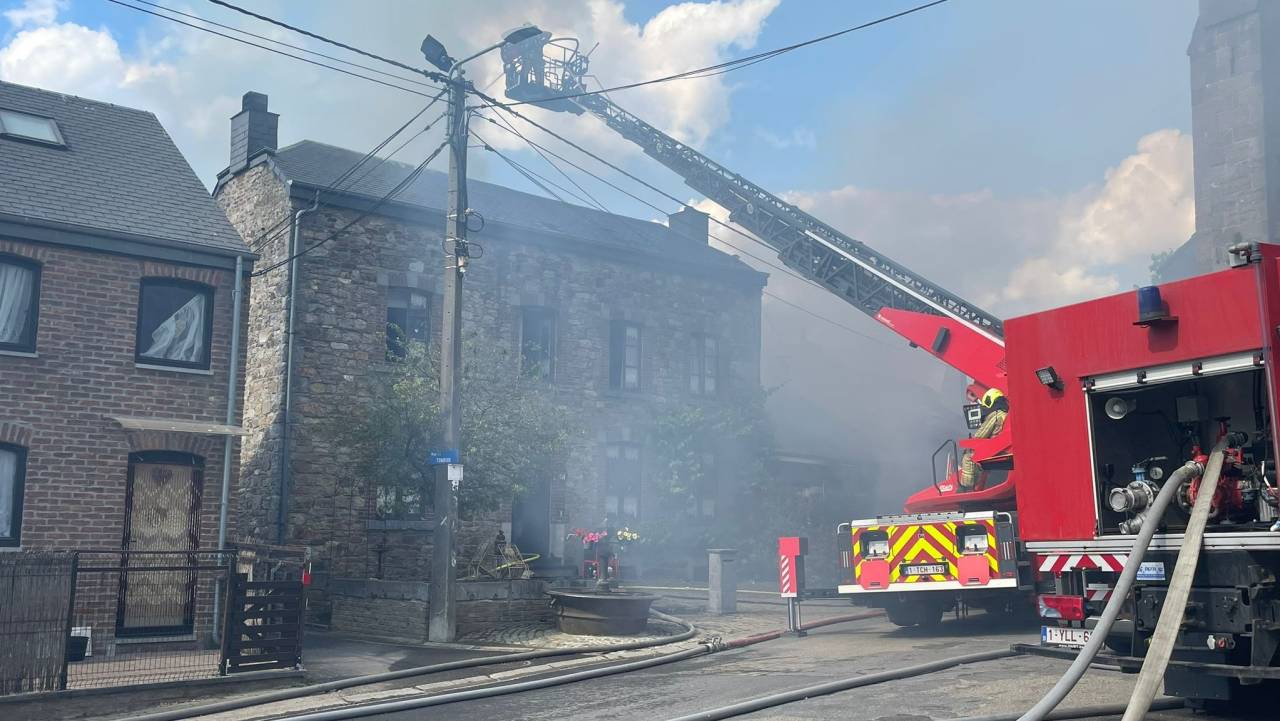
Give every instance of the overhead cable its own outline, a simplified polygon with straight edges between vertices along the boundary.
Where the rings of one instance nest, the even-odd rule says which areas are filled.
[[[382,196],[371,206],[356,217],[324,238],[312,244],[292,255],[253,273],[251,277],[258,277],[277,269],[314,250],[340,236],[353,226],[376,212],[384,205],[413,183],[427,166],[450,142],[446,139],[403,179],[387,193]]]
[[[189,22],[120,0],[105,0],[108,2],[194,29],[215,35],[276,54],[374,83],[424,97],[430,97],[427,93],[339,67],[284,51]]]

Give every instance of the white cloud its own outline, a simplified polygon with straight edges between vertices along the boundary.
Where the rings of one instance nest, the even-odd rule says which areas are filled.
[[[229,115],[238,109],[240,96],[249,89],[269,94],[272,110],[281,114],[281,143],[308,138],[359,149],[370,148],[424,104],[425,99],[315,67],[160,20],[146,20],[138,38],[113,36],[111,31],[58,20],[64,0],[31,0],[5,14],[17,30],[0,49],[0,78],[155,111],[206,184],[225,166]],[[494,0],[485,4],[485,13],[460,13],[446,3],[389,3],[368,9],[377,22],[350,23],[351,6],[344,2],[289,3],[268,1],[258,10],[412,64],[425,64],[417,51],[426,27],[457,56],[491,43],[511,28],[530,20],[559,36],[578,37],[591,53],[591,72],[609,85],[638,81],[719,62],[754,46],[765,21],[781,0],[721,0],[683,3],[664,8],[643,24],[626,19],[622,0]],[[720,77],[666,83],[616,94],[617,100],[682,140],[699,145],[728,120],[731,89]],[[636,148],[596,120],[525,107],[524,111],[591,148],[632,163],[639,172],[654,172]],[[333,54],[341,51],[217,8],[204,7],[200,15]],[[495,51],[468,66],[472,80],[501,98],[501,59]],[[489,125],[477,122],[476,129],[498,148],[522,147],[524,142]],[[406,159],[422,155],[440,139],[438,128],[404,151]],[[485,158],[479,157],[476,170],[483,172]],[[384,69],[377,61],[360,61]]]
[[[986,190],[950,195],[891,192],[848,186],[828,191],[789,193],[786,198],[921,273],[921,274],[1000,315],[1009,316],[1115,292],[1147,280],[1150,255],[1180,245],[1194,231],[1194,201],[1190,137],[1175,130],[1159,130],[1139,139],[1135,152],[1107,170],[1099,183],[1061,196],[1001,197]]]
[[[7,45],[0,49],[0,77],[8,81],[98,99],[105,99],[128,104],[139,102],[143,98],[133,93],[152,81],[164,81],[173,77],[175,71],[171,67],[142,60],[125,60],[116,41],[106,30],[95,30],[73,23],[49,24],[19,31]]]
[[[8,22],[15,27],[23,27],[28,25],[41,26],[51,24],[55,21],[58,13],[67,6],[67,0],[27,0],[22,6],[8,10],[3,13]]]
[[[800,148],[812,150],[816,148],[817,140],[815,133],[810,129],[803,127],[796,128],[786,135],[779,135],[764,128],[756,127],[755,136],[776,150],[784,150],[796,148]]]

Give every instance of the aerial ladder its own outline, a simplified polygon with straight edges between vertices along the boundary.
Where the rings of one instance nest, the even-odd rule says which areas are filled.
[[[728,211],[730,222],[742,227],[776,252],[783,264],[802,277],[817,284],[970,378],[968,416],[976,413],[975,401],[991,388],[1007,392],[1002,320],[861,242],[841,232],[663,132],[612,102],[603,92],[590,93],[586,87],[589,61],[574,38],[555,38],[545,32],[522,43],[502,47],[507,97],[556,111],[594,115],[661,164],[681,176],[687,185]],[[952,454],[941,476],[934,471],[933,484],[908,498],[904,509],[910,514],[984,509],[1007,510],[1013,507],[1016,478],[1010,434],[1011,425],[1008,421],[994,437],[947,441],[933,456],[949,448]],[[969,453],[981,470],[972,488],[962,489],[959,479],[961,452]]]

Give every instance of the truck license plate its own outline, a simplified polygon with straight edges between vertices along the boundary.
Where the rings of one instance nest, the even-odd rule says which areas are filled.
[[[904,575],[921,576],[934,575],[946,575],[947,571],[947,564],[910,564],[901,566],[901,573]]]
[[[1042,644],[1079,648],[1083,647],[1089,641],[1091,634],[1091,629],[1071,628],[1066,628],[1054,626],[1042,626]]]

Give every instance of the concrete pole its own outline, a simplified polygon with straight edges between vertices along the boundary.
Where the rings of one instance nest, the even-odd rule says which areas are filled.
[[[709,557],[708,580],[709,599],[708,604],[708,612],[715,615],[722,615],[736,612],[736,577],[733,564],[736,558],[736,549],[708,549]]]
[[[441,410],[444,416],[444,447],[448,452],[459,448],[461,413],[461,338],[462,284],[467,258],[466,234],[467,220],[466,164],[468,139],[465,83],[461,70],[456,70],[449,76],[449,183],[445,238],[443,318],[440,369]],[[457,484],[461,478],[461,467],[439,464],[435,466],[434,499],[435,526],[431,567],[428,639],[435,642],[453,642],[456,632],[456,611],[455,592],[456,574]]]

